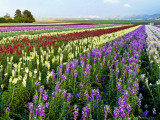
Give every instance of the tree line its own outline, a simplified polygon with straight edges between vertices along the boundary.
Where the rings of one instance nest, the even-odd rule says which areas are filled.
[[[24,10],[22,13],[18,8],[15,12],[14,18],[11,18],[9,14],[8,13],[3,17],[0,18],[0,23],[30,23],[35,22],[35,19],[32,14],[29,10]]]

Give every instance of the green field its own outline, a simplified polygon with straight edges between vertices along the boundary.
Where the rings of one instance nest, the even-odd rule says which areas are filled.
[[[156,24],[160,24],[160,20],[155,21],[145,20],[91,20],[77,19],[36,19],[36,23],[101,23],[116,24],[148,24],[152,22],[154,22]]]

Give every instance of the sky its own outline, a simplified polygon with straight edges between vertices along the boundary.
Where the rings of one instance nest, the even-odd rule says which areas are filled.
[[[128,16],[132,15],[149,14],[149,15],[154,14],[160,13],[160,9],[159,4],[160,6],[160,0],[0,0],[0,17],[2,17],[7,13],[9,13],[13,18],[15,13],[16,9],[20,9],[22,11],[27,10],[31,11],[34,17],[37,18],[88,18],[105,18],[117,16]]]

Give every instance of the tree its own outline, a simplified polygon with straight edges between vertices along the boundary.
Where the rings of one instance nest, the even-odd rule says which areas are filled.
[[[6,13],[6,14],[3,18],[7,21],[5,22],[10,22],[8,23],[12,22],[12,19],[8,13]]]
[[[12,19],[8,13],[6,13],[6,15],[4,17],[5,20],[11,20]]]
[[[15,13],[15,14],[14,18],[21,17],[22,17],[22,16],[21,12],[18,8]]]
[[[35,22],[35,18],[33,16],[30,11],[26,10],[24,11],[23,12],[24,22],[27,23]]]

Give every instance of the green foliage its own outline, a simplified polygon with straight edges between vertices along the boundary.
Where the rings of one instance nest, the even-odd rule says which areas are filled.
[[[24,18],[22,17],[16,17],[15,19],[14,17],[14,22],[17,23],[23,23],[24,22]]]
[[[24,11],[23,12],[24,22],[26,23],[30,23],[35,22],[35,20],[33,16],[30,11],[26,10]]]
[[[8,23],[9,21],[4,18],[0,18],[0,23]]]

